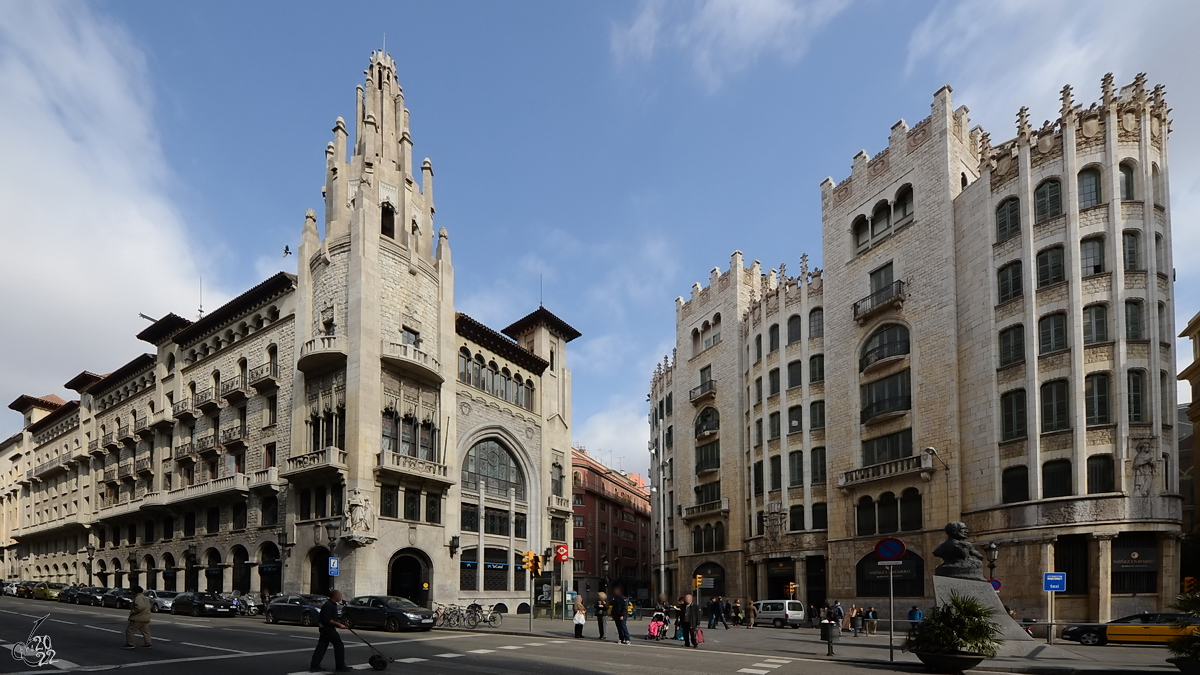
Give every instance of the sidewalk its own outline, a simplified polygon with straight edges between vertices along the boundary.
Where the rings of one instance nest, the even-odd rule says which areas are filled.
[[[827,644],[819,640],[819,631],[811,628],[782,629],[760,626],[752,630],[741,627],[707,629],[705,624],[703,649],[853,663],[900,671],[923,672],[924,666],[915,655],[902,651],[903,633],[897,633],[895,638],[894,661],[889,661],[887,633],[858,637],[846,631],[834,647],[835,656],[827,656]],[[1178,670],[1164,660],[1168,655],[1163,646],[1122,646],[1084,647],[1071,642],[1052,645],[1042,643],[1027,657],[1000,657],[986,661],[971,672],[1006,672],[1039,675],[1070,675],[1074,673],[1104,673],[1114,675],[1129,673],[1174,673]],[[528,631],[529,617],[506,615],[501,629],[478,628],[475,632],[563,638],[574,638],[574,625],[569,621],[539,618],[534,620],[532,633]],[[682,643],[674,640],[647,643],[648,620],[628,622],[630,636],[637,643],[664,649],[682,648]],[[596,640],[597,626],[593,617],[584,628],[585,639]],[[616,643],[616,632],[611,620],[606,622],[607,640]]]

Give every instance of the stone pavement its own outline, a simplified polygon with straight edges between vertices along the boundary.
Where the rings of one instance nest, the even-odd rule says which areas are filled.
[[[817,658],[863,665],[875,665],[883,669],[918,672],[925,669],[916,656],[902,651],[903,632],[896,631],[894,661],[890,661],[886,632],[870,636],[855,637],[846,631],[834,646],[835,656],[827,656],[827,644],[819,640],[819,631],[811,628],[779,629],[763,626],[752,629],[732,626],[728,631],[719,625],[713,630],[704,629],[705,647],[731,652],[739,651],[790,657]],[[1041,641],[1026,657],[1000,657],[983,662],[975,671],[1065,675],[1072,673],[1175,673],[1177,669],[1165,661],[1168,655],[1163,645],[1110,645],[1091,647],[1056,640],[1053,646]],[[573,624],[569,621],[534,619],[533,634],[557,639],[573,637]],[[480,631],[528,635],[528,617],[506,616],[501,630],[476,629]],[[633,640],[644,643],[648,625],[646,620],[629,621],[629,632]],[[597,625],[592,618],[584,629],[586,638],[594,641],[597,637]],[[682,648],[681,641],[665,640],[660,643],[663,649]],[[606,631],[608,640],[615,641],[615,628],[609,620]]]

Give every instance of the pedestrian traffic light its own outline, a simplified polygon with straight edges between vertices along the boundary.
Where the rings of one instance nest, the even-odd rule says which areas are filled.
[[[693,588],[697,589],[701,587],[703,583],[703,576],[698,574],[693,576]]]
[[[1196,593],[1198,586],[1198,579],[1192,576],[1184,577],[1184,593]]]
[[[534,561],[535,553],[531,550],[523,552],[523,564],[522,569],[529,571],[533,571],[534,567]]]

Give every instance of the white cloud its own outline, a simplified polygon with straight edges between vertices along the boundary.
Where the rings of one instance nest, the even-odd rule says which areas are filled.
[[[618,63],[649,62],[661,48],[680,51],[690,63],[696,75],[708,90],[716,90],[726,78],[747,68],[764,55],[771,55],[785,62],[795,62],[805,54],[813,35],[849,4],[848,0],[707,0],[697,3],[669,3],[664,0],[644,0],[637,14],[629,24],[614,26],[611,37],[611,48]]]
[[[0,352],[0,395],[5,403],[20,394],[62,393],[60,385],[83,369],[108,371],[150,348],[132,336],[147,325],[138,315],[139,311],[155,316],[196,306],[198,266],[189,252],[183,219],[168,195],[171,177],[156,130],[145,56],[135,47],[129,33],[85,4],[46,2],[2,2],[0,12],[0,126],[9,130],[5,140],[7,161],[0,163],[0,235],[4,240],[5,264],[0,267],[0,310],[6,318],[5,349]],[[0,422],[0,427],[12,430],[20,423],[15,415]]]
[[[907,71],[931,68],[954,86],[954,102],[969,105],[973,119],[991,132],[994,143],[1015,136],[1015,114],[1021,105],[1029,106],[1034,126],[1059,114],[1059,90],[1069,82],[1075,89],[1075,101],[1086,105],[1099,98],[1101,75],[1114,71],[1118,85],[1129,83],[1137,72],[1147,72],[1149,83],[1164,83],[1173,112],[1169,169],[1175,265],[1178,273],[1175,314],[1179,329],[1200,309],[1200,261],[1185,254],[1200,247],[1200,230],[1193,225],[1200,217],[1200,83],[1194,75],[1193,32],[1200,19],[1200,3],[1175,1],[1137,7],[1115,0],[1080,3],[1047,3],[1036,0],[1015,0],[991,3],[941,2],[911,35]],[[1192,348],[1184,341],[1177,342],[1180,369],[1187,364]],[[1190,393],[1180,387],[1180,401],[1189,401]]]
[[[610,405],[590,416],[573,431],[572,440],[577,446],[584,446],[593,457],[615,468],[638,473],[645,477],[648,471],[649,461],[647,443],[649,439],[648,408],[644,401],[645,395],[614,396],[610,401]]]

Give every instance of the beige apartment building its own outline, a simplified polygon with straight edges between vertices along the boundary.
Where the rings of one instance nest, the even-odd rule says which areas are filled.
[[[434,227],[433,170],[428,158],[414,174],[408,114],[390,55],[375,52],[357,94],[353,133],[339,116],[326,152],[325,219],[320,229],[312,209],[305,215],[295,274],[281,272],[196,321],[168,314],[138,334],[153,349],[105,375],[82,372],[65,384],[79,399],[23,396],[9,406],[24,415],[24,429],[1,444],[0,467],[10,478],[0,497],[7,574],[11,577],[183,590],[324,592],[333,585],[349,594],[386,593],[407,596],[420,603],[482,601],[507,612],[527,609],[529,581],[519,566],[523,552],[570,544],[571,384],[566,345],[581,334],[543,307],[498,332],[454,309],[454,277],[448,233]],[[338,577],[329,576],[331,556],[341,563]]]
[[[1106,75],[1100,101],[1084,108],[1065,87],[1060,118],[1034,130],[1022,108],[1015,138],[993,146],[986,131],[970,125],[966,107],[953,108],[949,86],[935,93],[930,116],[911,127],[899,121],[881,153],[855,155],[850,177],[822,182],[823,270],[808,270],[805,256],[797,278],[734,258],[728,271],[713,270],[707,287],[695,284],[689,300],[677,299],[677,347],[653,375],[651,387],[652,475],[665,494],[667,589],[675,593],[694,573],[714,577],[714,590],[727,596],[776,597],[794,580],[804,601],[880,604],[888,589],[873,548],[882,537],[900,537],[909,549],[896,573],[896,595],[928,604],[932,598],[933,552],[948,521],[964,520],[978,545],[994,548],[994,576],[1003,582],[1001,599],[1023,616],[1046,616],[1042,572],[1066,571],[1069,589],[1057,598],[1058,618],[1099,620],[1167,606],[1177,589],[1181,506],[1174,421],[1173,286],[1167,157],[1168,111],[1162,86],[1148,91],[1141,75],[1118,92]]]

